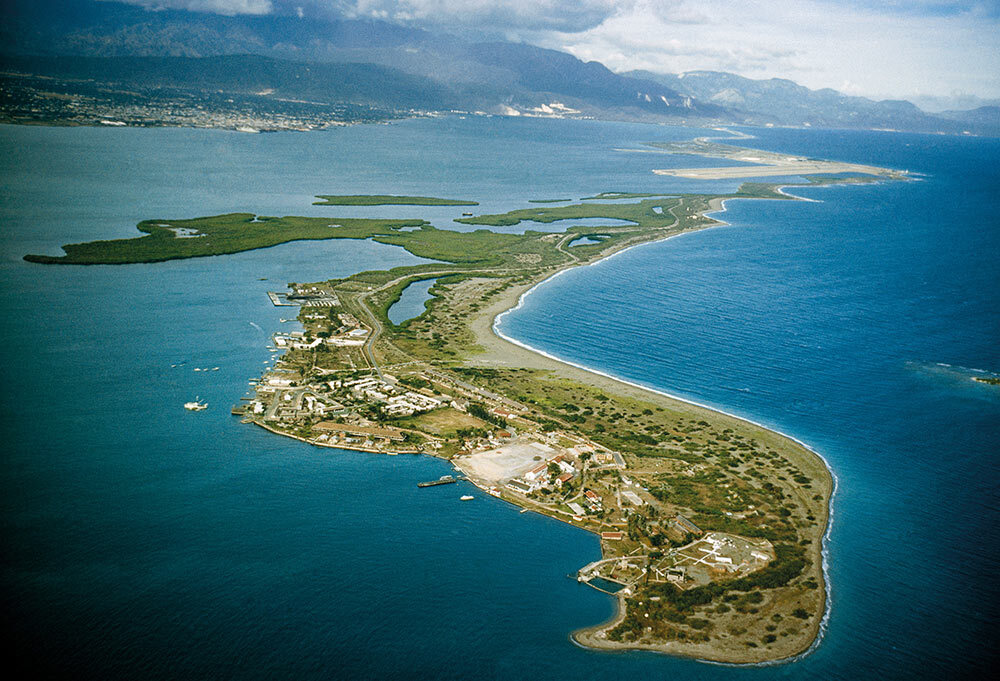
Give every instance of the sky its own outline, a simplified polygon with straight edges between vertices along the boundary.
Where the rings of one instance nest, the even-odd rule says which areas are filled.
[[[228,14],[295,13],[304,20],[332,16],[379,18],[422,28],[486,38],[503,38],[566,51],[584,60],[596,60],[618,72],[639,69],[673,73],[695,70],[727,71],[752,78],[785,77],[813,89],[827,87],[849,94],[878,98],[1000,98],[1000,0],[613,0],[111,0],[150,7],[162,7]]]

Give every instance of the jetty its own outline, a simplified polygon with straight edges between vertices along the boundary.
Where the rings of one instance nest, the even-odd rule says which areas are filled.
[[[450,475],[446,475],[436,480],[416,483],[418,487],[422,488],[455,483],[458,482],[456,478]]]

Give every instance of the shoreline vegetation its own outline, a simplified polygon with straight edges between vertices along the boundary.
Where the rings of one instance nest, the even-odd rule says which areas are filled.
[[[282,358],[253,385],[254,396],[232,410],[247,422],[319,446],[387,453],[425,453],[448,460],[486,493],[597,534],[603,559],[582,568],[577,578],[616,596],[619,605],[613,620],[572,633],[576,644],[607,650],[650,650],[720,662],[751,664],[794,658],[816,645],[829,609],[824,550],[835,479],[822,457],[791,437],[738,417],[566,362],[500,335],[496,322],[537,286],[571,268],[598,262],[629,248],[725,223],[707,216],[732,199],[799,200],[776,185],[747,182],[734,193],[657,195],[608,191],[572,204],[456,218],[455,222],[484,227],[569,221],[566,231],[509,233],[439,230],[424,221],[257,217],[244,213],[185,220],[147,220],[138,226],[147,236],[64,246],[66,257],[26,256],[32,262],[85,264],[144,262],[236,252],[299,239],[370,238],[436,261],[309,284],[289,284],[304,331],[273,337]],[[386,314],[410,283],[434,278],[423,314],[397,325]],[[617,224],[601,227],[572,226],[572,219],[612,218]],[[868,177],[805,178],[811,183],[857,183]],[[359,202],[422,198],[381,196],[341,198]],[[592,203],[599,199],[634,200],[628,203]],[[878,175],[898,180],[902,175],[886,170]],[[569,247],[584,236],[601,237]]]
[[[476,206],[480,204],[474,201],[436,198],[432,197],[385,195],[319,195],[313,205],[368,206],[403,205],[450,206]]]

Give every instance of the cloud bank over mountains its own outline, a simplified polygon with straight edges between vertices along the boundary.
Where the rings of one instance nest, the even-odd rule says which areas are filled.
[[[793,4],[765,0],[101,0],[126,3],[152,9],[180,9],[228,15],[280,14],[299,17],[304,21],[337,18],[385,20],[418,28],[446,31],[475,40],[492,39],[519,41],[568,52],[581,59],[598,61],[617,71],[640,69],[672,73],[699,70],[729,71],[751,78],[789,78],[812,88],[834,88],[847,93],[878,98],[975,95],[1000,99],[1000,3],[995,0],[797,0]]]
[[[245,14],[258,15],[271,13],[275,7],[271,0],[100,0],[106,2],[121,2],[154,10],[172,9],[221,14],[227,16],[232,16]]]
[[[598,59],[614,70],[637,68],[670,72],[697,70],[732,71],[751,78],[786,77],[813,88],[831,87],[850,94],[878,97],[909,97],[930,94],[974,93],[989,97],[1000,97],[1000,23],[995,3],[897,2],[867,3],[826,0],[798,0],[794,4],[759,0],[700,0],[696,2],[640,2],[582,33],[537,36],[540,43],[569,52],[582,59]]]

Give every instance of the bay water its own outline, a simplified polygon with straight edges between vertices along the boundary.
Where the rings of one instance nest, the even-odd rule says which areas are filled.
[[[228,410],[273,358],[265,348],[271,333],[295,327],[264,295],[285,285],[422,261],[399,248],[363,241],[304,242],[230,256],[120,267],[39,266],[21,261],[25,253],[58,253],[62,243],[133,235],[138,220],[245,211],[261,214],[425,217],[443,229],[467,207],[312,207],[314,194],[392,193],[477,199],[477,213],[528,207],[528,199],[580,198],[604,191],[724,191],[739,184],[653,176],[652,168],[714,164],[705,159],[633,152],[642,142],[687,139],[706,131],[627,124],[452,117],[302,134],[247,135],[207,130],[0,127],[0,279],[6,378],[2,416],[3,594],[13,643],[36,669],[84,677],[205,678],[815,678],[929,678],[987,667],[996,645],[997,457],[1000,392],[970,377],[1000,371],[999,234],[996,213],[998,140],[836,131],[753,130],[748,146],[908,169],[922,174],[917,182],[792,190],[817,202],[730,201],[725,226],[637,248],[544,283],[499,322],[503,332],[557,356],[752,418],[808,442],[828,459],[839,480],[829,552],[833,594],[830,623],[821,646],[800,661],[773,667],[738,669],[645,653],[608,654],[576,648],[567,635],[612,615],[613,600],[566,577],[601,553],[595,537],[488,497],[459,503],[466,486],[418,490],[414,483],[450,472],[447,463],[424,457],[388,457],[310,447],[240,423]],[[180,405],[196,396],[210,403],[206,412],[188,413]]]

